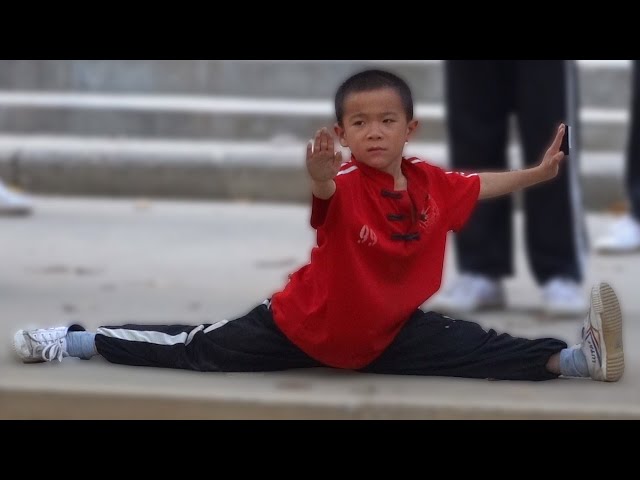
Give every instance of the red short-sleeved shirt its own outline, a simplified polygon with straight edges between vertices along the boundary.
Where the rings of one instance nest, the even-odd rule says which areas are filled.
[[[310,356],[327,365],[338,368],[359,369],[369,364],[387,348],[412,313],[440,288],[447,234],[451,230],[458,231],[468,219],[478,199],[480,184],[478,176],[445,171],[417,158],[404,158],[401,168],[408,181],[408,191],[395,192],[393,178],[387,174],[354,160],[344,165],[336,178],[337,191],[327,202],[313,197],[311,224],[317,231],[317,246],[311,251],[310,263],[293,274],[284,289],[272,297],[272,308],[275,322],[287,337]]]

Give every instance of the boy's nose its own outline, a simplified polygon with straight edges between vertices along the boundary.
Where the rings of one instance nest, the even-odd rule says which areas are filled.
[[[382,137],[382,135],[380,129],[374,126],[369,131],[367,137],[371,139],[378,139]]]

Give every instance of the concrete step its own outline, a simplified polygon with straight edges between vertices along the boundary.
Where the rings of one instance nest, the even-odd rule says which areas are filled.
[[[47,92],[4,91],[0,93],[0,131],[12,134],[50,134],[54,135],[193,139],[242,140],[267,140],[280,136],[292,137],[302,141],[311,136],[317,129],[334,123],[333,105],[330,100],[303,100],[249,97],[166,95],[100,94]],[[584,149],[600,151],[618,150],[624,147],[627,135],[628,109],[584,107],[581,111]],[[428,142],[441,141],[445,138],[445,108],[440,103],[417,103],[416,116],[423,122],[415,140]]]
[[[243,200],[263,200],[283,202],[309,202],[309,186],[304,161],[305,143],[292,141],[256,142],[234,142],[212,141],[206,142],[154,140],[21,136],[6,136],[0,136],[0,176],[27,191],[56,194],[138,196]],[[616,203],[624,201],[623,174],[623,155],[620,151],[602,152],[587,151],[582,154],[580,172],[584,193],[584,205],[591,210],[604,210]],[[447,166],[448,154],[446,143],[410,143],[406,153],[430,159],[436,165]],[[520,165],[521,160],[517,147],[511,150],[511,168]]]
[[[391,69],[404,77],[413,89],[417,102],[441,102],[443,97],[442,60],[204,60],[0,60],[0,90],[28,90],[43,91],[166,94],[219,95],[260,97],[281,97],[299,99],[330,99],[341,81],[349,75],[359,70],[376,66]],[[586,106],[613,108],[625,108],[629,102],[630,60],[579,60],[582,104]]]
[[[441,61],[392,62],[358,61],[301,61],[279,60],[273,61],[197,60],[4,60],[0,62],[0,89],[13,90],[49,90],[81,92],[136,92],[152,94],[173,94],[188,93],[198,95],[222,95],[300,98],[327,98],[333,95],[341,80],[358,70],[380,64],[393,68],[417,88],[416,93],[423,100],[441,98]]]

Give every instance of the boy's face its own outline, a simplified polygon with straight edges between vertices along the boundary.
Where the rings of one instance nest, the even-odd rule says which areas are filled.
[[[345,99],[342,126],[335,124],[335,132],[339,139],[341,145],[349,148],[357,160],[377,169],[391,173],[393,166],[401,161],[405,144],[416,129],[418,124],[417,120],[407,121],[406,113],[404,109],[400,95],[394,90],[389,88],[373,90],[349,94]]]

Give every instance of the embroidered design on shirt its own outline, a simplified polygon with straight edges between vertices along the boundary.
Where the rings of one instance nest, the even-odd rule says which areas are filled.
[[[434,200],[430,197],[426,200],[427,206],[421,210],[418,224],[421,229],[426,230],[430,229],[436,222],[439,216],[439,210],[437,205]]]
[[[419,220],[420,225],[422,228],[426,228],[428,224],[429,218],[429,207],[426,207],[421,210]]]
[[[373,230],[367,225],[363,225],[360,231],[360,237],[358,241],[359,244],[367,244],[367,246],[373,246],[377,244],[377,236]]]

